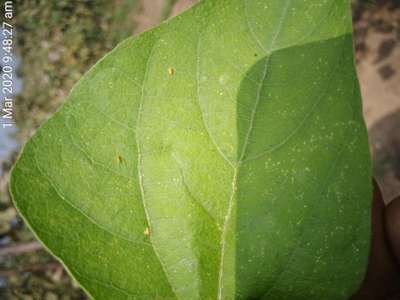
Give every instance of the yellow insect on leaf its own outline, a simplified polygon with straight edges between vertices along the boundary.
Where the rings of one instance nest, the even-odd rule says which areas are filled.
[[[152,233],[151,232],[149,227],[146,227],[144,231],[144,233],[147,237],[148,236]]]

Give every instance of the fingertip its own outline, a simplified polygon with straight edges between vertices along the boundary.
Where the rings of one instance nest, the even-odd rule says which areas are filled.
[[[374,178],[373,180],[373,200],[374,204],[378,205],[380,209],[381,208],[384,208],[385,205],[382,194],[381,189],[378,183]]]
[[[385,211],[385,206],[380,187],[374,179],[373,184],[373,190],[371,223],[372,235],[370,253],[367,272],[363,283],[359,291],[350,300],[366,299],[385,299],[390,295],[397,292],[397,279],[395,278],[398,270],[393,256],[388,248],[385,236],[385,227],[384,223]]]
[[[400,265],[400,196],[390,202],[390,204],[386,207],[385,212],[385,229],[388,240],[391,250],[397,261]]]

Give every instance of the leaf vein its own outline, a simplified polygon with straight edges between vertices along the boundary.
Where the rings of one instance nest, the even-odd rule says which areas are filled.
[[[142,158],[140,143],[137,132],[140,125],[142,113],[143,113],[143,103],[145,98],[146,84],[148,80],[148,75],[150,67],[150,63],[154,54],[155,50],[156,43],[154,42],[149,53],[147,60],[144,74],[143,79],[141,95],[139,103],[139,107],[136,122],[136,135],[135,133],[138,158],[137,169],[139,180],[139,184],[142,202],[148,226],[150,228],[150,232],[152,232],[150,218],[148,210],[145,199],[145,194],[143,181]],[[150,235],[150,240],[154,253],[157,258],[164,273],[165,277],[167,281],[170,286],[171,290],[175,295],[178,300],[179,298],[172,284],[169,279],[168,275],[161,259],[152,240],[152,235]]]
[[[37,155],[35,149],[33,157],[35,164],[40,174],[45,178],[61,200],[72,208],[76,210],[97,227],[103,230],[108,233],[112,236],[132,243],[141,245],[150,246],[149,243],[142,242],[129,238],[123,236],[112,231],[106,227],[102,225],[97,221],[87,214],[86,212],[76,205],[66,197],[63,192],[61,192],[60,188],[56,186],[52,179],[44,171],[41,167],[37,159]]]

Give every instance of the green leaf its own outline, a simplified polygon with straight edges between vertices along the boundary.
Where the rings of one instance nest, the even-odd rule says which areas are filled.
[[[39,238],[64,264],[90,295],[97,299],[346,299],[357,289],[366,268],[369,244],[371,177],[366,129],[363,122],[359,89],[353,61],[351,17],[348,0],[303,1],[277,0],[205,0],[180,16],[138,37],[126,40],[93,67],[75,87],[64,105],[37,133],[27,144],[12,173],[12,193],[17,207]]]

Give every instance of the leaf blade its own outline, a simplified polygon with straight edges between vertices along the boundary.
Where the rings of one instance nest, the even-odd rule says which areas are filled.
[[[67,103],[38,133],[26,147],[13,172],[12,193],[19,209],[43,241],[67,266],[94,298],[103,299],[156,298],[178,299],[224,299],[257,297],[280,298],[289,292],[291,298],[334,299],[352,292],[362,276],[367,255],[369,227],[368,219],[370,188],[369,158],[351,46],[351,21],[347,1],[314,2],[310,4],[288,1],[281,5],[276,1],[205,1],[181,16],[135,39],[127,40],[93,68],[73,91]],[[322,287],[308,288],[313,282],[302,280],[316,274],[323,279],[328,270],[345,271],[346,281],[327,280]],[[319,196],[318,175],[332,173],[340,179],[327,180],[327,200]],[[333,259],[354,256],[357,251],[363,252],[354,262],[355,273],[347,271]],[[65,193],[82,214],[78,218],[66,208],[60,208]],[[97,257],[87,251],[85,260],[73,261],[82,248],[101,249]],[[360,179],[355,181],[353,172],[331,169],[336,160],[349,169],[359,171]],[[72,214],[79,227],[71,223],[58,227],[57,221]],[[354,130],[354,137],[348,142],[353,148],[342,146],[348,130]],[[316,143],[314,135],[320,138],[314,149],[304,147],[303,142]],[[311,244],[300,251],[297,244],[311,238]],[[52,185],[66,189],[62,197],[52,190]],[[260,21],[270,14],[280,17],[274,22]],[[319,201],[329,207],[338,224],[331,218]],[[30,212],[31,202],[44,210]],[[349,113],[347,100],[354,108],[355,119]],[[324,246],[328,247],[316,257],[312,256]],[[303,160],[289,161],[301,153]],[[335,56],[343,52],[343,64]],[[318,221],[320,232],[315,230],[314,218]],[[51,225],[42,223],[41,218],[52,221]],[[300,280],[292,274],[301,270]],[[363,154],[354,159],[356,149]],[[86,236],[84,246],[78,236]],[[33,153],[39,162],[31,162]],[[313,206],[311,213],[303,205]],[[326,237],[329,233],[340,241]],[[341,152],[347,160],[341,163]],[[309,15],[302,23],[297,20]],[[76,235],[70,228],[79,229]],[[304,194],[300,199],[295,192]],[[311,34],[297,35],[305,31]],[[59,238],[65,235],[69,241]]]

